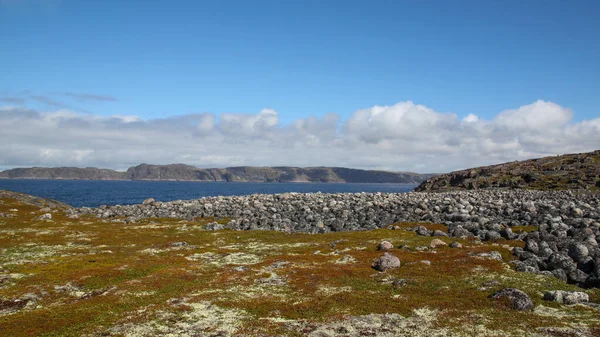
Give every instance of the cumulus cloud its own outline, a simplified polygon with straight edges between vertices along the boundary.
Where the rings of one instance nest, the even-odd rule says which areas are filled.
[[[20,107],[0,107],[0,167],[43,166],[94,166],[121,169],[144,162],[160,164],[183,163],[204,167],[220,167],[245,165],[268,166],[341,166],[359,168],[425,172],[443,172],[469,167],[564,153],[591,151],[600,147],[600,118],[573,123],[573,112],[557,104],[540,100],[524,106],[499,112],[494,118],[486,119],[473,114],[460,118],[457,114],[437,112],[430,108],[408,101],[389,106],[379,106],[358,110],[345,120],[332,113],[321,117],[309,116],[284,125],[280,121],[278,112],[267,108],[254,114],[195,114],[148,120],[132,115],[117,115],[109,117],[80,113],[65,109],[42,111]]]

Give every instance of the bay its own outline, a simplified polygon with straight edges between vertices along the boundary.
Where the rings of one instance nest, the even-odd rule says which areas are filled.
[[[151,197],[159,201],[165,201],[195,199],[207,196],[221,196],[263,194],[272,194],[292,192],[307,193],[347,193],[368,192],[401,193],[412,191],[416,186],[412,184],[373,184],[351,183],[307,183],[219,182],[158,181],[109,181],[87,180],[44,180],[22,179],[0,179],[0,189],[14,191],[57,200],[76,207],[96,207],[102,205],[126,205],[140,203],[147,198]]]

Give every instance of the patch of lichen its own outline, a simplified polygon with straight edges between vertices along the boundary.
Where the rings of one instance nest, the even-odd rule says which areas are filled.
[[[202,225],[219,219],[147,219],[135,223],[113,222],[87,216],[71,220],[60,210],[52,211],[52,221],[40,221],[40,209],[3,198],[0,203],[0,213],[18,209],[15,218],[0,218],[0,272],[4,275],[20,275],[0,283],[0,299],[21,299],[28,293],[38,296],[34,306],[0,316],[0,336],[73,336],[101,334],[128,323],[140,324],[163,319],[165,312],[171,313],[169,320],[176,320],[191,309],[185,305],[172,305],[172,299],[186,299],[187,303],[206,301],[224,308],[241,310],[249,317],[238,333],[244,335],[294,335],[282,322],[286,320],[320,322],[339,319],[346,315],[397,313],[408,317],[414,309],[426,307],[439,310],[438,325],[458,330],[465,324],[482,324],[489,328],[516,334],[544,326],[566,326],[571,322],[593,326],[593,308],[567,307],[541,300],[541,296],[545,290],[573,290],[578,289],[552,278],[512,271],[508,263],[512,258],[509,248],[524,243],[505,240],[492,244],[472,240],[458,240],[465,248],[459,249],[444,247],[426,250],[433,238],[420,236],[410,231],[385,229],[368,231],[319,234],[286,233],[269,231],[205,231]],[[553,317],[502,309],[487,296],[502,287],[515,287],[526,291],[538,306],[550,307],[567,316]],[[376,246],[382,240],[389,240],[396,247],[390,252],[401,259],[402,267],[381,273],[371,268],[371,262],[382,254]],[[479,258],[477,253],[499,251],[504,261]],[[429,229],[446,230],[443,225],[408,223],[396,225],[402,228],[424,225]],[[587,290],[593,300],[600,300],[599,290]],[[493,280],[498,282],[483,289],[481,285]],[[437,237],[449,244],[455,238]]]
[[[514,233],[518,234],[523,233],[527,233],[532,232],[538,230],[538,226],[513,226],[515,227],[511,227],[511,229]]]

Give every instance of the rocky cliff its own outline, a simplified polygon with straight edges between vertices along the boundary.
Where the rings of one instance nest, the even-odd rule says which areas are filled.
[[[502,188],[558,189],[600,189],[600,150],[592,152],[548,157],[475,168],[457,171],[432,177],[419,185],[415,191],[441,191],[467,189]]]
[[[72,179],[95,180],[162,180],[185,181],[216,181],[239,182],[318,182],[361,183],[408,183],[417,184],[432,176],[431,174],[422,174],[407,172],[393,172],[332,167],[312,167],[308,168],[288,167],[252,167],[246,166],[240,167],[218,168],[205,169],[183,164],[159,165],[142,164],[130,168],[124,172],[106,169],[69,167],[47,168],[17,168],[0,172],[0,178],[21,179]]]

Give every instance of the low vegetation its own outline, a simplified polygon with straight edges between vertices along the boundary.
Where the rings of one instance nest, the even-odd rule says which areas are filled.
[[[581,304],[568,306],[542,300],[547,290],[582,290],[551,277],[513,271],[510,248],[524,245],[518,241],[481,242],[477,240],[458,240],[463,248],[444,246],[429,248],[432,238],[420,236],[404,228],[422,225],[433,231],[445,226],[410,223],[395,224],[395,229],[315,234],[290,234],[272,231],[209,231],[203,226],[214,221],[226,223],[228,219],[199,218],[192,220],[166,219],[147,219],[125,224],[119,219],[104,220],[89,216],[67,217],[59,204],[50,209],[4,196],[0,202],[0,336],[250,336],[353,336],[366,335],[391,336],[537,336],[600,336],[600,312],[597,307]],[[505,303],[488,298],[493,292],[506,287],[521,289],[531,297],[535,306],[534,311],[516,312]],[[371,267],[372,261],[383,254],[377,248],[382,239],[391,242],[395,248],[388,251],[401,259],[401,267],[379,273]],[[600,301],[600,289],[586,290],[592,303]],[[486,258],[485,252],[499,251],[502,260]],[[448,244],[456,240],[440,236]]]
[[[468,189],[503,188],[524,188],[542,190],[555,190],[582,189],[596,191],[600,191],[600,149],[594,152],[575,154],[570,154],[512,162],[489,166],[474,168],[447,173],[429,178],[414,190],[418,191],[442,191]]]

